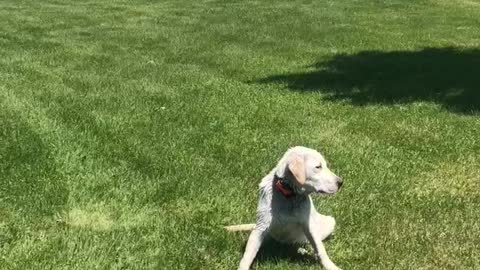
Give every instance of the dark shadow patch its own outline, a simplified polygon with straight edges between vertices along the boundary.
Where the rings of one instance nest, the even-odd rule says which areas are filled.
[[[25,235],[28,226],[30,230],[35,230],[35,228],[49,226],[45,221],[50,219],[57,213],[61,213],[65,208],[70,194],[64,179],[57,169],[55,160],[48,146],[34,130],[14,112],[0,110],[0,219],[5,225],[0,227],[0,247],[12,243]]]
[[[341,101],[347,101],[355,105],[383,104],[387,105],[420,101],[434,102],[452,111],[469,114],[479,113],[480,107],[480,49],[450,48],[427,48],[417,51],[393,51],[389,52],[375,51],[365,51],[350,55],[346,54],[337,55],[326,61],[321,61],[313,65],[313,71],[272,76],[259,80],[260,83],[285,83],[290,90],[306,92],[313,92],[317,91],[327,94],[328,100]]]
[[[39,135],[32,130],[22,119],[15,114],[3,111],[0,111],[0,192],[3,205],[10,207],[26,215],[36,216],[49,215],[53,214],[63,207],[68,198],[68,189],[66,189],[61,176],[57,171],[54,158],[51,153],[48,147],[42,140]]]
[[[287,244],[281,243],[275,240],[271,237],[267,236],[264,241],[254,260],[253,264],[276,263],[280,262],[285,261],[292,263],[303,265],[310,265],[319,263],[313,255],[312,249],[307,244],[303,245]],[[299,248],[304,248],[309,251],[306,255],[299,252]],[[246,243],[244,243],[241,250],[242,256],[246,247]]]

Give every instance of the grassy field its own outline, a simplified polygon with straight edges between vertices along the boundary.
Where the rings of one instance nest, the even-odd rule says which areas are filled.
[[[1,0],[0,9],[0,269],[236,269],[248,235],[244,233],[226,233],[222,225],[254,222],[258,183],[290,145],[305,145],[323,151],[333,170],[346,181],[343,190],[335,196],[313,199],[321,212],[337,217],[336,237],[326,243],[331,259],[344,269],[480,269],[480,0],[270,1],[211,1],[43,0],[39,1]],[[308,257],[286,256],[283,247],[275,245],[263,249],[255,269],[320,269]]]

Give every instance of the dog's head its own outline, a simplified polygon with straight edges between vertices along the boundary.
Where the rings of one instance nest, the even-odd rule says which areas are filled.
[[[317,150],[304,147],[298,146],[288,150],[279,162],[275,174],[280,177],[287,177],[296,187],[296,189],[305,194],[311,193],[313,192],[330,194],[335,193],[339,190],[343,183],[342,179],[330,171],[324,158]]]

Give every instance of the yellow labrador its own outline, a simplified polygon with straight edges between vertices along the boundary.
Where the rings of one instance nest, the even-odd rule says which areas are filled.
[[[330,216],[324,216],[317,212],[310,197],[310,193],[324,193],[331,194],[337,192],[342,185],[342,180],[328,169],[326,161],[320,153],[312,149],[298,146],[288,150],[270,173],[263,178],[259,186],[259,199],[257,211],[257,224],[246,224],[229,226],[225,228],[231,231],[252,230],[247,243],[245,252],[239,266],[238,270],[245,270],[249,269],[267,233],[278,241],[286,243],[302,243],[309,242],[313,247],[316,255],[326,270],[341,270],[331,260],[328,256],[322,241],[333,232],[335,225],[335,219]]]

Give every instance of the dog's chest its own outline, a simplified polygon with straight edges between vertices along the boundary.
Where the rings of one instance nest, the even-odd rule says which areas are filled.
[[[295,199],[290,200],[286,200],[282,197],[277,200],[272,200],[272,220],[269,232],[272,237],[278,241],[288,243],[301,243],[306,241],[304,229],[308,221],[308,216],[311,208],[309,197],[301,200],[295,201]]]
[[[272,199],[271,213],[272,215],[272,225],[276,225],[283,226],[291,224],[305,224],[308,220],[308,214],[309,216],[311,206],[309,198],[302,198],[298,199],[294,198],[290,199],[281,198],[277,197]]]

